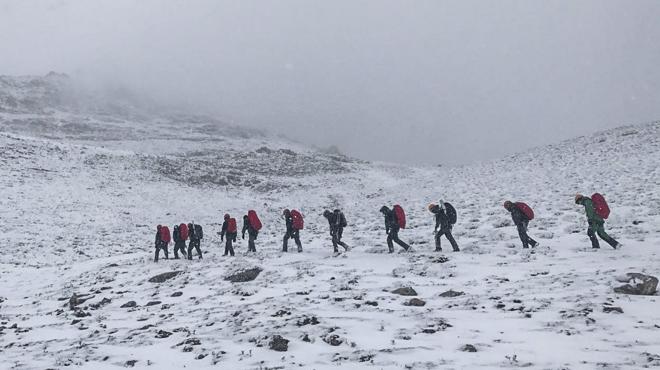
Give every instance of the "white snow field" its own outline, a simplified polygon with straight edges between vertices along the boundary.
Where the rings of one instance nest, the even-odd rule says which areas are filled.
[[[163,369],[510,369],[636,369],[660,366],[660,297],[614,294],[617,276],[633,271],[660,277],[660,122],[623,127],[483,163],[459,167],[410,167],[365,162],[309,148],[269,134],[233,127],[202,117],[145,113],[121,104],[82,109],[62,99],[66,76],[50,75],[46,77],[0,78],[0,210],[4,247],[0,260],[0,369],[112,369],[125,367]],[[194,221],[204,226],[203,259],[153,261],[155,225]],[[625,246],[616,251],[603,242],[600,250],[591,250],[583,209],[572,202],[575,192],[603,192],[613,210],[605,228]],[[222,215],[226,212],[239,219],[250,209],[257,209],[265,226],[257,241],[257,254],[248,254],[246,242],[239,239],[236,258],[224,257],[218,234]],[[433,219],[425,205],[442,197],[459,210],[454,234],[462,250],[455,254],[445,239],[442,252],[433,252]],[[407,210],[409,226],[399,234],[415,251],[388,254],[380,207],[398,202]],[[542,246],[524,251],[502,201],[526,201],[537,213],[528,231]],[[284,207],[302,209],[307,221],[301,234],[305,252],[280,252],[284,225],[279,216]],[[344,239],[353,250],[334,256],[322,210],[342,207],[349,222]],[[254,281],[234,283],[224,280],[229,274],[255,267],[263,270]],[[288,340],[287,352],[268,348],[276,334]],[[162,283],[149,282],[150,277],[175,270],[182,273]],[[400,287],[413,287],[416,297],[390,293]],[[405,305],[413,298],[425,300],[425,306]],[[121,307],[132,300],[135,307]]]

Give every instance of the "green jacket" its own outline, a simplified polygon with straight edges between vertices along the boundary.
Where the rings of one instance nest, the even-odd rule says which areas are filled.
[[[587,197],[583,197],[580,203],[585,207],[586,215],[590,223],[604,223],[604,221],[596,212],[594,208],[593,203],[591,199]]]

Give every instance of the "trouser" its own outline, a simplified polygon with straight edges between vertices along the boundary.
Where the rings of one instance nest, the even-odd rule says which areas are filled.
[[[191,239],[189,243],[188,250],[188,259],[192,261],[192,254],[193,248],[196,250],[200,260],[201,258],[202,260],[202,253],[200,247],[201,243],[200,240],[196,239]]]
[[[521,222],[520,224],[516,225],[518,230],[519,236],[523,244],[523,248],[529,248],[529,244],[533,247],[535,247],[538,243],[527,234],[527,230],[528,222],[524,221],[526,222]]]
[[[604,226],[604,222],[590,222],[589,227],[587,233],[591,241],[593,248],[600,248],[598,238],[595,236],[597,235],[611,246],[611,247],[616,248],[618,242],[613,238],[608,235],[605,231]]]
[[[436,251],[440,251],[442,250],[441,245],[441,237],[444,235],[448,240],[452,246],[453,250],[456,251],[460,251],[460,250],[457,243],[454,238],[451,232],[451,228],[447,228],[449,229],[442,229],[435,234],[435,241]]]
[[[339,229],[331,231],[332,240],[334,251],[334,252],[338,252],[338,245],[342,246],[345,250],[349,249],[348,245],[341,241],[341,240],[343,233],[343,228],[339,228]]]
[[[185,241],[179,241],[175,243],[174,248],[174,253],[175,259],[179,259],[179,254],[178,256],[179,250],[184,258],[188,257],[187,256],[186,250],[186,246]]]
[[[298,252],[302,252],[302,244],[299,237],[299,230],[293,230],[289,232],[288,232],[284,235],[283,242],[283,252],[287,252],[288,250],[288,241],[291,237],[295,242],[298,248]]]
[[[156,245],[155,252],[155,256],[154,261],[157,262],[158,262],[159,258],[159,253],[161,249],[164,251],[165,257],[167,259],[169,259],[167,245],[167,243],[161,242]]]
[[[226,237],[225,249],[224,256],[228,255],[234,256],[235,254],[233,247],[233,243],[235,240],[235,235],[228,234]]]
[[[257,235],[253,235],[252,233],[248,233],[248,252],[256,252],[255,239],[256,241]]]
[[[395,242],[406,250],[407,250],[411,247],[409,245],[399,239],[398,234],[398,230],[390,230],[388,234],[387,241],[389,252],[393,254],[394,250],[393,242]]]

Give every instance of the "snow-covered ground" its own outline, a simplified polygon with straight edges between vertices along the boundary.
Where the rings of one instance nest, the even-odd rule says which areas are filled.
[[[106,369],[128,366],[139,368],[305,369],[348,368],[401,369],[490,369],[523,367],[543,369],[633,369],[660,366],[660,314],[658,296],[615,295],[616,277],[630,271],[660,276],[660,123],[624,127],[484,163],[458,167],[408,167],[360,161],[311,149],[278,137],[186,116],[145,117],[128,110],[86,112],[61,106],[49,84],[4,78],[0,98],[0,214],[6,249],[0,257],[0,369],[37,369],[75,367]],[[205,226],[204,259],[153,261],[154,225],[194,221]],[[599,251],[591,251],[583,210],[572,202],[577,191],[587,194],[598,191],[606,196],[613,211],[606,227],[625,247],[614,251],[603,242]],[[221,257],[224,250],[217,235],[224,212],[239,218],[249,209],[258,209],[265,226],[257,241],[257,254],[246,254],[247,242],[239,240],[236,258]],[[433,220],[425,205],[440,198],[453,203],[460,216],[454,231],[462,252],[433,253]],[[379,207],[399,203],[407,210],[409,225],[400,235],[415,251],[388,255]],[[500,204],[506,199],[526,201],[538,215],[530,225],[530,234],[542,243],[537,249],[523,251],[509,216]],[[303,235],[304,253],[280,253],[284,225],[279,216],[284,207],[301,209],[307,218]],[[323,209],[343,208],[349,224],[344,237],[353,250],[333,256]],[[254,281],[233,284],[224,277],[252,267],[264,269]],[[405,305],[413,298],[390,293],[399,287],[412,287],[425,306]],[[289,340],[287,352],[269,350],[269,343],[276,334]],[[163,283],[149,283],[150,277],[170,270],[182,273]],[[86,300],[72,309],[69,302],[74,293]],[[34,96],[50,90],[48,104]],[[441,294],[450,290],[463,293],[450,298]],[[131,300],[136,307],[121,308]],[[463,351],[470,344],[477,352]],[[444,239],[443,250],[452,250]]]

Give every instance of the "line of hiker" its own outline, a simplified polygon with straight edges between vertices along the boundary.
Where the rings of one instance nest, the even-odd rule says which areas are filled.
[[[593,248],[599,248],[598,236],[615,249],[621,248],[621,244],[607,234],[604,228],[604,220],[608,218],[610,210],[602,194],[596,193],[590,198],[579,194],[575,195],[575,203],[584,206],[589,226],[587,232]],[[442,251],[441,240],[443,236],[449,241],[454,252],[461,251],[452,234],[452,230],[457,221],[457,213],[452,204],[441,200],[427,206],[428,211],[432,214],[435,220],[435,226],[433,231],[436,252]],[[193,223],[176,225],[172,236],[174,241],[174,258],[179,260],[179,251],[185,258],[192,259],[193,248],[202,259],[200,242],[203,237],[203,230],[201,226]],[[399,238],[399,232],[406,227],[406,215],[402,207],[397,204],[391,207],[383,206],[379,209],[384,218],[389,253],[394,253],[394,242],[406,251],[410,250],[410,246]],[[530,206],[523,202],[513,202],[508,200],[502,205],[511,214],[512,220],[517,229],[523,248],[536,247],[540,244],[528,235],[529,222],[534,219],[534,212]],[[285,232],[282,242],[282,252],[288,252],[288,239],[293,239],[299,253],[303,251],[300,232],[304,227],[304,218],[301,211],[284,209],[282,215],[285,225]],[[342,241],[344,229],[348,224],[344,214],[339,208],[333,211],[325,210],[322,215],[327,219],[334,252],[339,253],[339,245],[347,252],[351,248]],[[248,252],[256,252],[255,242],[263,226],[255,210],[250,210],[243,216],[242,239],[248,234]],[[235,256],[233,245],[237,242],[238,230],[236,219],[225,213],[219,239],[225,242],[224,256]],[[160,251],[164,250],[165,258],[169,258],[167,246],[170,242],[170,232],[167,226],[158,225],[155,242],[156,251],[154,261],[158,261]],[[190,240],[186,251],[186,240]]]

